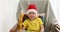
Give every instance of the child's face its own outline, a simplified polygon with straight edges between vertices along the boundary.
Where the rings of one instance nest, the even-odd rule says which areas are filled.
[[[28,15],[29,19],[33,20],[34,19],[36,18],[36,14],[34,12],[30,12]]]

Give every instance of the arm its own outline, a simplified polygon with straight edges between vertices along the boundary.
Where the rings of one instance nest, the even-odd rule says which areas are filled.
[[[39,18],[40,30],[40,32],[44,32],[44,26],[42,20]]]
[[[40,32],[44,32],[44,28],[43,23],[40,27]]]
[[[26,29],[27,25],[27,21],[25,21],[21,24],[23,25],[22,28],[23,29],[18,30],[18,32],[22,32]]]
[[[25,27],[21,28],[23,29],[16,31],[19,32],[23,32],[25,29]]]
[[[9,32],[16,32],[18,25],[17,24],[15,25],[14,26]]]

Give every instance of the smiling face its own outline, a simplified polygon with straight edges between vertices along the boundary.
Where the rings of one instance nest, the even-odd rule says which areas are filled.
[[[29,19],[33,20],[34,19],[36,18],[36,14],[34,12],[30,12],[28,15]]]

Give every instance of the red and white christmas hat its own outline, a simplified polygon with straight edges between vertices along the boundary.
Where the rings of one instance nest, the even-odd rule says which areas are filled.
[[[31,4],[29,5],[27,10],[28,10],[26,14],[30,14],[28,13],[33,12],[36,14],[37,14],[37,8],[35,4]]]

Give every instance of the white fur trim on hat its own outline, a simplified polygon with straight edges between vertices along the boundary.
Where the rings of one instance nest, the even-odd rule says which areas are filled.
[[[37,11],[34,9],[29,9],[26,14],[29,14],[29,12],[35,12],[33,13],[37,14]]]

